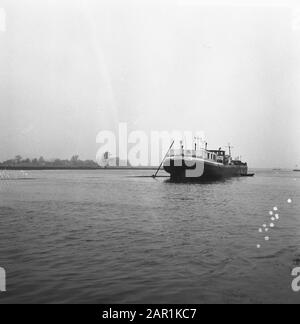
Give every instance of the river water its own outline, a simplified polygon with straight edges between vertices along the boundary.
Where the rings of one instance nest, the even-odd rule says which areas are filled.
[[[255,178],[241,178],[205,184],[177,184],[169,182],[167,178],[151,179],[142,176],[151,175],[151,171],[100,170],[96,171],[30,171],[26,172],[0,171],[0,267],[5,268],[7,291],[0,293],[0,303],[249,303],[300,303],[300,293],[293,292],[291,270],[300,265],[300,173],[283,171],[256,170]],[[271,220],[277,213],[279,219]],[[262,225],[267,224],[267,231]]]

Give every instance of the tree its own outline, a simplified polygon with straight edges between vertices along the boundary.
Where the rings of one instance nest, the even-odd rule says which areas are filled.
[[[72,156],[71,160],[72,164],[76,164],[77,163],[79,159],[79,155],[76,155]]]
[[[59,166],[63,165],[63,162],[59,159],[55,159],[55,161],[53,163],[54,166]]]
[[[21,162],[22,158],[20,155],[17,155],[15,158],[16,163],[19,164]]]

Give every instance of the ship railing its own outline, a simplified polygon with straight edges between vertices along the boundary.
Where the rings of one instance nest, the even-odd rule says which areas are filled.
[[[204,149],[196,150],[191,150],[175,149],[171,149],[170,152],[169,156],[172,157],[188,157],[201,158],[205,158],[207,154],[205,150]]]

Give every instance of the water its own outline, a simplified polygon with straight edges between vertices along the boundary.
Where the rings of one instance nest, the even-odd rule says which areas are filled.
[[[0,267],[5,268],[7,276],[7,293],[0,293],[0,303],[224,303],[277,303],[300,303],[300,294],[291,291],[292,269],[300,264],[300,174],[286,171],[257,171],[256,177],[235,179],[208,184],[176,184],[168,182],[166,178],[153,179],[140,177],[152,171],[32,171],[25,173],[11,171],[0,175]],[[280,218],[268,232],[269,241],[264,240],[265,234],[257,231],[265,222],[269,227],[270,219],[269,211],[277,205]]]

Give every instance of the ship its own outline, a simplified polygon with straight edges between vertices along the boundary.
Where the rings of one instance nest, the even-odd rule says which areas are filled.
[[[206,181],[215,180],[233,177],[239,177],[254,176],[254,174],[248,174],[248,163],[242,162],[240,158],[233,159],[231,153],[231,147],[229,144],[229,155],[221,147],[217,150],[207,150],[207,142],[204,148],[198,149],[195,143],[195,150],[185,150],[181,142],[180,149],[170,149],[163,165],[164,170],[169,173],[172,180],[189,180]]]
[[[300,170],[297,164],[296,167],[293,171],[296,172],[300,172]]]

